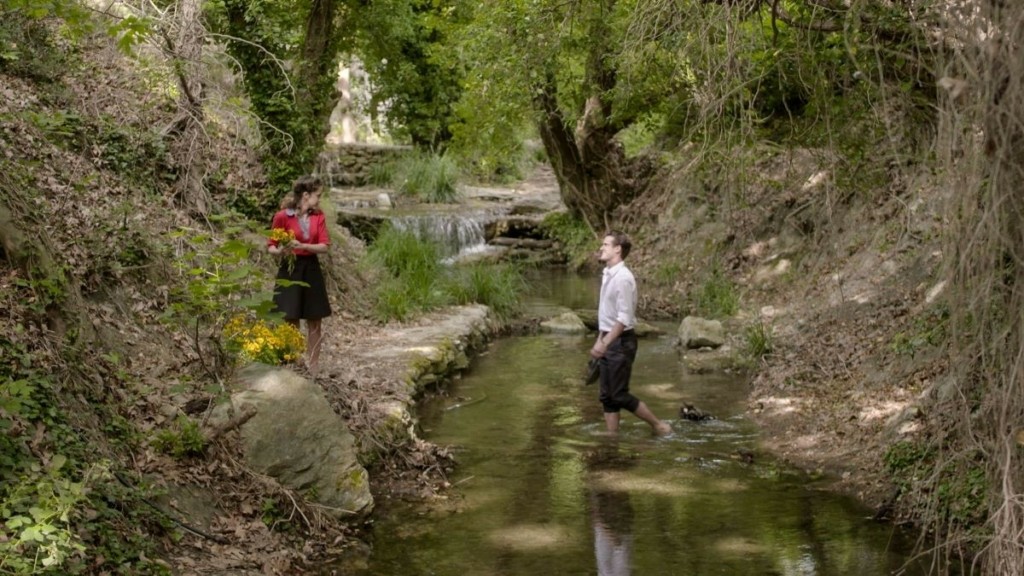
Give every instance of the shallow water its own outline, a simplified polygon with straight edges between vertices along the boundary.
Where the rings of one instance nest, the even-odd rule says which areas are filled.
[[[666,336],[641,340],[631,388],[656,414],[671,421],[675,432],[667,438],[655,438],[647,425],[625,412],[621,431],[615,438],[605,435],[596,386],[582,384],[582,374],[592,336],[527,336],[497,340],[448,391],[447,396],[424,401],[421,417],[424,438],[453,448],[460,462],[451,480],[457,485],[451,501],[441,506],[380,502],[371,538],[372,552],[365,566],[344,571],[362,575],[530,575],[534,574],[837,575],[927,574],[923,566],[906,566],[911,544],[891,526],[870,521],[870,512],[851,500],[821,490],[803,474],[780,465],[758,450],[758,430],[741,415],[748,390],[745,380],[737,377],[683,375],[674,346],[673,325],[665,324]],[[570,278],[548,284],[554,289],[531,301],[530,306],[593,306],[593,283]],[[717,416],[716,420],[698,423],[677,419],[678,408],[685,400]],[[752,451],[755,461],[746,463],[737,451]]]

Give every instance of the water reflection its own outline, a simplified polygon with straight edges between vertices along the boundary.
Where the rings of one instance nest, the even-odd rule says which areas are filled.
[[[629,493],[618,489],[606,487],[601,481],[601,472],[607,470],[627,470],[630,466],[629,460],[620,456],[618,443],[614,438],[610,438],[589,455],[587,467],[591,477],[588,483],[588,501],[590,508],[594,539],[594,549],[598,576],[629,576],[632,571],[633,533],[633,522],[634,516]]]

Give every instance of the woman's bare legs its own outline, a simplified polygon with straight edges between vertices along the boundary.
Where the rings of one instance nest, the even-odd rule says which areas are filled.
[[[322,319],[306,320],[307,332],[308,360],[307,365],[311,376],[315,378],[317,375],[317,371],[322,340]]]

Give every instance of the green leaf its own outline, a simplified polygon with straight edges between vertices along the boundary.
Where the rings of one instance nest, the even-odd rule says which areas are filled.
[[[67,460],[65,456],[61,454],[57,454],[51,459],[50,466],[51,471],[55,471],[59,470],[66,464]]]

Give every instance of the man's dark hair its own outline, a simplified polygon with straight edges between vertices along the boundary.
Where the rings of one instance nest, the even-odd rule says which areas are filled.
[[[628,255],[631,248],[631,239],[624,233],[616,230],[613,230],[606,232],[605,237],[612,237],[615,245],[620,246],[621,248],[621,256],[624,260]]]

